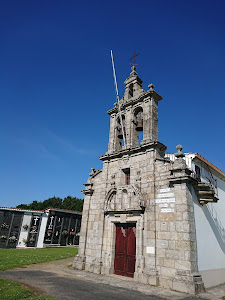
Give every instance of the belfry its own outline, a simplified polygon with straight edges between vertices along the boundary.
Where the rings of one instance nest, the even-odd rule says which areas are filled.
[[[146,91],[142,88],[142,82],[136,71],[136,67],[132,66],[131,74],[125,81],[125,92],[120,102],[108,111],[110,118],[110,126],[108,152],[99,158],[103,163],[103,170],[92,169],[83,192],[85,196],[79,247],[79,253],[75,258],[73,267],[100,274],[114,274],[131,277],[140,282],[186,292],[197,293],[205,288],[198,270],[193,196],[196,192],[198,183],[192,172],[187,166],[181,146],[177,146],[176,160],[173,161],[165,157],[166,146],[158,141],[158,104],[162,97],[155,91],[153,83],[149,85]],[[214,202],[218,200],[212,192],[211,196]],[[196,205],[200,206],[198,199]]]

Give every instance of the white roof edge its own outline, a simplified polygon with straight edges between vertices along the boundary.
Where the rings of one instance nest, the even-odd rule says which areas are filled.
[[[37,213],[39,213],[42,214],[46,212],[42,210],[34,210],[22,209],[18,208],[4,207],[0,207],[1,210],[8,210],[22,212]]]

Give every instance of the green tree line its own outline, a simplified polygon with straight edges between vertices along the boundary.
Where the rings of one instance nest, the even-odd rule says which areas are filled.
[[[28,204],[21,204],[17,206],[17,208],[26,209],[39,210],[43,210],[49,208],[49,207],[54,208],[58,208],[68,210],[72,210],[81,212],[83,209],[83,200],[75,197],[69,196],[63,199],[54,196],[54,197],[48,199],[43,201],[44,202],[39,202],[35,200],[32,203]]]

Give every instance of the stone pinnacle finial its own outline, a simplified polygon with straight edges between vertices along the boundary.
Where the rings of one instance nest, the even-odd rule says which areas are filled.
[[[180,144],[176,146],[176,150],[179,152],[175,153],[175,155],[178,159],[179,158],[185,157],[185,154],[181,152],[183,148],[182,145],[181,146]]]
[[[92,170],[90,174],[89,172],[89,176],[93,176],[95,173],[95,168],[93,167],[91,167],[91,171]]]
[[[153,91],[154,87],[154,83],[153,85],[152,83],[148,85],[148,88],[151,90],[149,91]]]
[[[132,72],[131,71],[130,75],[133,76],[137,75],[136,68],[137,67],[133,65],[131,68]]]
[[[181,146],[180,144],[176,146],[176,150],[179,152],[181,152],[183,148],[182,145]]]

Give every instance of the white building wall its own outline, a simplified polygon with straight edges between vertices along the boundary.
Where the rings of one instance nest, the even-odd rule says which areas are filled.
[[[25,241],[27,240],[30,224],[31,223],[32,213],[26,213],[25,211],[23,218],[20,234],[19,239],[17,246],[17,248],[22,248],[27,246]],[[28,225],[29,226],[27,230],[26,231],[23,227],[24,225]]]
[[[44,239],[45,233],[48,217],[48,213],[43,213],[42,216],[41,223],[39,229],[39,233],[38,237],[37,246],[35,247],[39,248],[42,248],[43,246]]]
[[[192,189],[192,193],[194,205],[194,209],[196,229],[197,247],[198,267],[201,274],[206,287],[217,285],[225,282],[225,182],[213,174],[217,180],[219,201],[216,203],[209,203],[203,206],[200,206],[197,197],[193,188]]]

